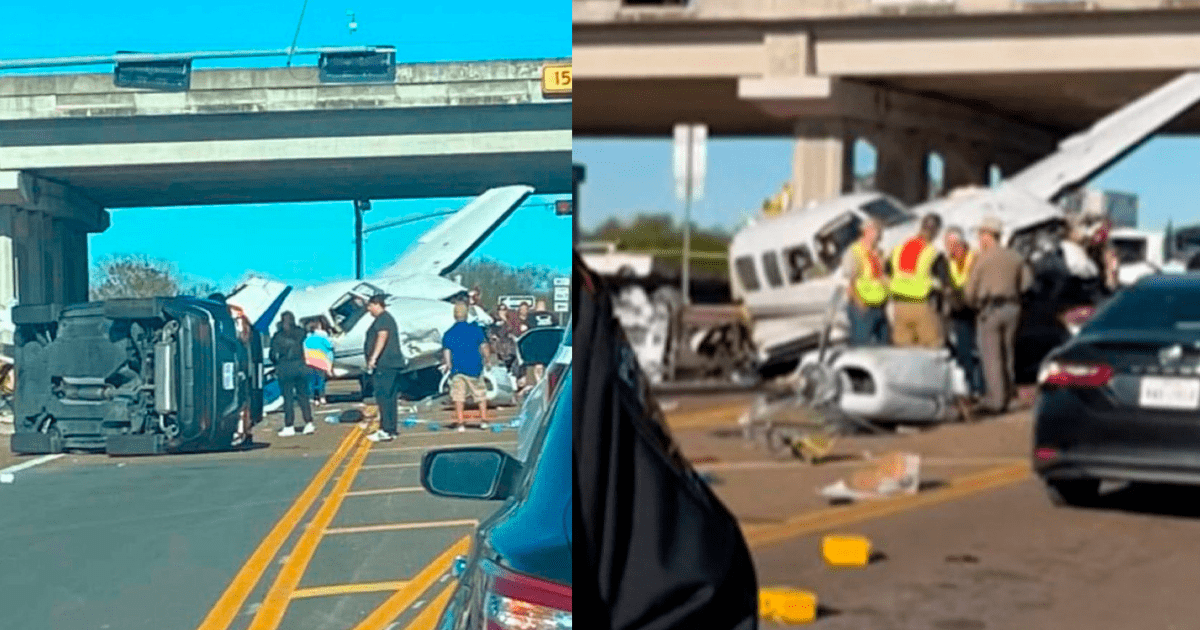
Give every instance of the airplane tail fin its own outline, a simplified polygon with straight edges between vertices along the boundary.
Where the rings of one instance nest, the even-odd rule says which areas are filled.
[[[440,275],[450,270],[476,249],[480,243],[535,190],[525,184],[489,189],[419,238],[397,261],[375,276],[382,277],[396,275],[423,274]]]
[[[1200,72],[1193,71],[1182,75],[1103,118],[1090,128],[1062,141],[1054,153],[1008,178],[1007,182],[1049,202],[1065,191],[1082,183],[1134,149],[1166,125],[1184,113],[1200,100]]]
[[[234,289],[226,299],[227,303],[241,309],[246,316],[254,322],[253,327],[261,332],[269,332],[269,326],[279,312],[285,300],[292,290],[291,286],[278,282],[255,277],[247,280]]]

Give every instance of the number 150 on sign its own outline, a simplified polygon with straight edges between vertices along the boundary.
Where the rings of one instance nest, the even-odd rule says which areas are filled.
[[[569,95],[572,91],[572,69],[571,65],[552,65],[543,67],[543,93],[546,95]]]

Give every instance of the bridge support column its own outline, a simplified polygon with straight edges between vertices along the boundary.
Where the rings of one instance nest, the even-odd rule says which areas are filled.
[[[5,283],[0,280],[0,303],[15,298],[22,304],[71,303],[88,301],[88,234],[104,231],[109,226],[109,216],[105,209],[69,187],[18,171],[0,171],[0,241],[6,238],[10,241],[11,255],[6,258],[0,243],[0,276],[11,277],[12,294],[5,294]]]
[[[957,146],[948,146],[942,150],[945,168],[944,174],[946,191],[968,186],[986,186],[989,181],[989,172],[990,164],[982,152],[976,151],[969,147]]]
[[[796,126],[796,143],[793,155],[792,176],[792,205],[803,207],[813,202],[820,202],[850,191],[853,177],[853,140],[844,123],[832,121],[828,122],[803,122]]]
[[[909,204],[919,203],[927,199],[929,187],[926,159],[926,144],[917,133],[901,131],[877,135],[872,140],[877,150],[877,166],[875,184],[876,189]]]

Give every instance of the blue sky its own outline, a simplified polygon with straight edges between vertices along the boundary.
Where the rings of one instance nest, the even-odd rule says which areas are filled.
[[[674,196],[671,140],[576,139],[573,144],[573,160],[587,167],[587,178],[580,190],[580,225],[591,229],[611,216],[626,219],[641,213],[670,212],[681,218],[684,209]],[[1093,187],[1136,193],[1139,197],[1139,228],[1161,229],[1171,217],[1176,226],[1200,220],[1200,180],[1195,173],[1200,161],[1200,140],[1183,137],[1156,137],[1094,179]],[[714,139],[709,142],[705,198],[693,204],[693,220],[702,227],[734,227],[744,218],[758,213],[762,200],[776,193],[791,174],[793,143],[787,139]],[[856,170],[869,169],[869,161],[856,154]]]
[[[112,228],[89,239],[92,261],[116,254],[140,254],[172,261],[188,280],[210,280],[225,289],[250,269],[299,285],[353,276],[353,210],[350,201],[296,204],[124,209],[112,210]],[[62,0],[53,4],[11,3],[4,8],[5,34],[0,40],[0,60],[111,54],[119,50],[146,52],[178,52],[208,50],[286,49],[291,43],[304,0],[270,2],[125,0],[113,6],[78,0]],[[571,4],[560,0],[524,0],[517,5],[477,0],[443,3],[366,0],[309,0],[296,46],[394,45],[398,63],[413,62],[570,57]],[[533,205],[553,198],[533,197],[488,239],[474,255],[518,264],[545,264],[565,272],[570,268],[571,219],[557,217],[551,209]],[[366,273],[389,263],[413,239],[436,224],[437,219],[372,233],[365,247]],[[374,200],[365,224],[463,206],[467,199]],[[285,58],[197,60],[193,68],[283,66]],[[28,71],[23,72],[110,72],[110,65]],[[314,66],[316,56],[294,57],[293,66]],[[346,12],[353,11],[359,28],[351,35]],[[562,244],[556,247],[529,247],[530,242]]]

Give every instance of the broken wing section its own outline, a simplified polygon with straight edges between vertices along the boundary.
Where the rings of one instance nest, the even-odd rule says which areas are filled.
[[[488,190],[419,238],[397,261],[376,276],[382,277],[425,274],[440,275],[451,269],[467,256],[535,190],[531,186],[516,185]]]
[[[1049,201],[1071,187],[1082,183],[1130,151],[1173,120],[1184,113],[1200,100],[1200,72],[1190,72],[1182,75],[1103,118],[1090,128],[1061,142],[1057,151],[1011,177],[1008,182],[1041,199]]]

